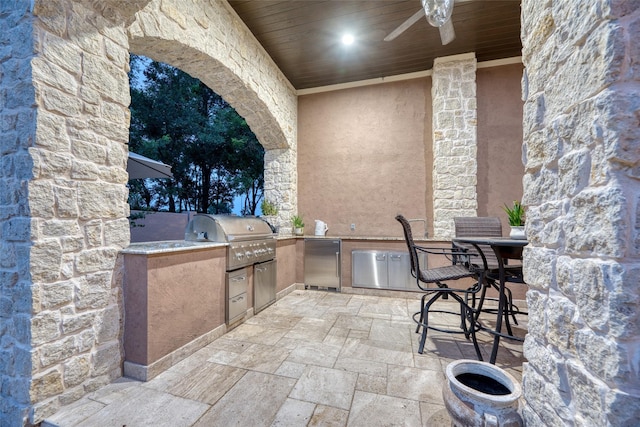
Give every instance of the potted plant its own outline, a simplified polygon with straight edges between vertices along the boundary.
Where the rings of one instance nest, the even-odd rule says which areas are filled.
[[[263,215],[268,216],[272,216],[277,215],[278,211],[278,210],[274,203],[271,202],[265,199],[264,199],[261,204],[261,210]]]
[[[304,233],[304,223],[302,217],[298,215],[294,215],[292,218],[292,223],[295,235],[303,235]]]
[[[512,208],[505,204],[503,209],[507,214],[509,222],[511,228],[510,237],[514,239],[526,239],[524,228],[525,222],[525,213],[524,208],[519,201],[514,201]]]
[[[268,222],[272,229],[274,233],[278,233],[279,225],[277,222],[278,209],[274,203],[264,199],[261,204],[262,217]]]

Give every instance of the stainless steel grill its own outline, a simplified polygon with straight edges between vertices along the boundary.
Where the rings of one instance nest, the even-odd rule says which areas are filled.
[[[188,223],[185,233],[185,240],[228,243],[226,262],[226,285],[227,289],[226,320],[228,324],[234,324],[242,320],[245,316],[248,306],[247,292],[251,284],[253,289],[253,308],[256,313],[276,301],[276,236],[267,222],[255,217],[241,217],[225,215],[196,214]],[[251,283],[249,272],[253,268],[253,284]]]
[[[227,271],[229,271],[274,259],[276,255],[276,237],[267,222],[255,217],[242,217],[226,215],[195,214],[188,224],[185,233],[185,240],[190,241],[217,242],[229,244],[227,255]]]

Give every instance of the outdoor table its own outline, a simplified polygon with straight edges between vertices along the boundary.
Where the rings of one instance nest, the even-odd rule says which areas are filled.
[[[503,312],[506,304],[505,285],[507,276],[504,259],[522,259],[522,253],[523,247],[527,245],[529,241],[522,239],[517,239],[493,237],[457,237],[452,240],[454,244],[457,243],[464,243],[472,245],[478,252],[479,254],[483,254],[480,245],[490,246],[498,260],[499,284],[498,309],[495,330],[484,327],[480,327],[484,330],[494,335],[494,339],[492,351],[490,359],[490,364],[495,364],[500,338],[503,337],[514,340],[523,341],[522,339],[509,334],[502,333]]]

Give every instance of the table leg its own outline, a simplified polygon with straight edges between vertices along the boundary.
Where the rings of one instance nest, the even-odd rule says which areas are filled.
[[[498,261],[499,267],[499,281],[498,310],[496,322],[496,334],[494,334],[494,341],[491,355],[489,363],[495,364],[496,359],[499,346],[501,330],[502,326],[503,314],[505,306],[505,272],[503,259],[496,247],[492,247]]]

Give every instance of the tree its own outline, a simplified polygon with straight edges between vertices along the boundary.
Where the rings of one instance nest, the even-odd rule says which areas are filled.
[[[264,150],[244,120],[218,95],[200,81],[171,66],[132,55],[130,76],[131,86],[131,115],[130,150],[171,165],[174,178],[130,181],[130,202],[132,206],[146,205],[146,209],[191,210],[202,212],[227,213],[232,211],[234,194],[246,196],[242,213],[254,214],[263,191],[263,164]]]

